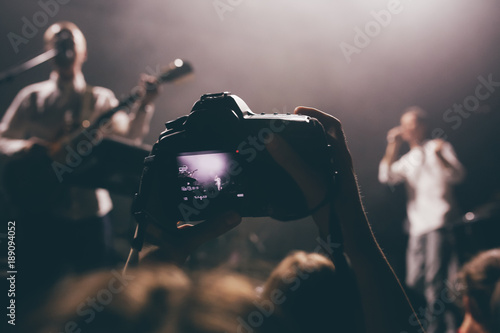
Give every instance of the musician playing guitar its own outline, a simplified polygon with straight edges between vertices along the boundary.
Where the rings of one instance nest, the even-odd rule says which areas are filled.
[[[101,114],[117,105],[118,101],[110,90],[102,87],[93,87],[86,84],[82,70],[82,66],[87,57],[86,40],[79,28],[71,22],[58,22],[49,27],[43,36],[47,48],[64,49],[54,59],[54,68],[49,80],[27,86],[19,92],[5,114],[0,125],[0,154],[10,156],[22,154],[49,155],[61,148],[58,139],[87,127]],[[78,187],[62,180],[57,186],[57,198],[46,203],[40,195],[40,200],[30,199],[17,204],[17,221],[21,251],[31,248],[31,253],[25,258],[30,264],[30,270],[38,264],[43,265],[48,263],[37,263],[36,257],[41,259],[50,251],[51,270],[58,270],[69,267],[73,270],[80,271],[96,268],[106,256],[106,243],[109,239],[109,219],[108,215],[112,208],[112,204],[108,190]],[[152,102],[158,93],[155,78],[142,74],[139,86],[139,97],[132,107],[129,114],[119,110],[111,117],[105,133],[128,138],[140,143],[144,135],[148,132],[149,124],[154,111]]]

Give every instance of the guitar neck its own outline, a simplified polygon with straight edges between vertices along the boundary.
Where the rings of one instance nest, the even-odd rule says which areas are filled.
[[[118,105],[110,109],[103,113],[84,130],[88,133],[89,132],[93,133],[95,129],[99,130],[100,127],[105,125],[113,116],[117,112],[121,110],[126,110],[130,111],[133,104],[141,98],[141,94],[137,92],[133,92],[118,102]],[[172,82],[179,79],[192,72],[192,66],[187,62],[180,59],[177,59],[168,65],[166,70],[158,76],[156,77],[157,85],[164,83]],[[69,137],[68,141],[73,142],[77,141],[81,138],[85,138],[87,134],[86,135],[82,130]]]

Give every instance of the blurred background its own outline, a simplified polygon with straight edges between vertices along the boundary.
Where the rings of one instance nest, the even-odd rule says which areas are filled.
[[[498,202],[500,161],[498,144],[500,140],[500,87],[492,84],[489,97],[463,115],[447,110],[475,95],[480,78],[500,83],[500,2],[493,0],[470,1],[462,0],[389,1],[385,0],[240,0],[182,0],[142,0],[70,0],[3,2],[0,14],[0,72],[31,58],[43,51],[43,33],[50,24],[64,19],[76,23],[87,37],[88,60],[83,69],[88,84],[108,87],[119,97],[129,92],[137,83],[140,72],[155,73],[177,57],[191,62],[195,71],[195,78],[181,84],[165,85],[156,103],[156,112],[144,143],[153,144],[167,121],[188,113],[192,105],[203,93],[230,91],[242,97],[254,112],[292,112],[297,105],[317,107],[341,119],[348,139],[369,219],[384,250],[400,275],[404,274],[405,235],[403,229],[405,202],[403,187],[385,187],[377,181],[378,164],[384,153],[387,131],[397,125],[404,108],[417,104],[430,112],[432,123],[454,146],[468,173],[465,182],[456,188],[462,212],[475,212],[474,220],[488,203]],[[260,219],[242,223],[231,239],[217,240],[218,245],[242,246],[250,257],[257,253],[271,260],[281,259],[291,248],[315,249],[315,230],[309,221],[282,223]],[[50,64],[44,64],[0,86],[0,117],[4,113],[18,91],[26,85],[47,79],[50,72]],[[114,224],[117,237],[115,246],[120,253],[126,253],[134,224],[129,215],[130,199],[114,195]],[[26,21],[37,24],[31,36],[22,36]],[[199,259],[215,258],[226,250],[210,253],[211,244]],[[23,42],[15,46],[11,41],[13,34],[23,37]],[[390,17],[380,15],[381,11],[388,12],[388,6],[394,10]]]

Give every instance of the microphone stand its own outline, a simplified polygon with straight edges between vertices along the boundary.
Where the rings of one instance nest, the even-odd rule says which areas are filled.
[[[13,80],[17,76],[29,70],[30,69],[48,61],[54,58],[59,52],[55,49],[51,49],[19,65],[0,73],[0,84]]]

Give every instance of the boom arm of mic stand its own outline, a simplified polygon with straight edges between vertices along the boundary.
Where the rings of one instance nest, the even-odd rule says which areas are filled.
[[[0,73],[0,84],[12,80],[17,76],[22,73],[30,69],[48,61],[54,58],[58,53],[56,49],[51,49],[27,61],[22,64]]]

